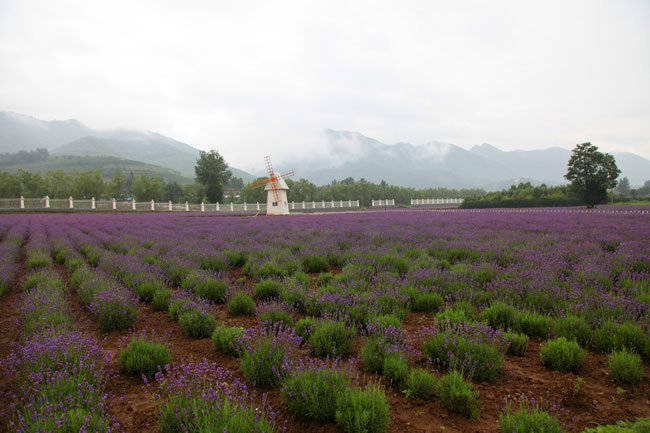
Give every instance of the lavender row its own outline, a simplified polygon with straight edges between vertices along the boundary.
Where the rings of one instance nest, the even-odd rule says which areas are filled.
[[[15,416],[9,423],[11,431],[20,432],[70,431],[86,431],[109,432],[118,427],[105,413],[107,396],[103,391],[103,385],[108,376],[104,366],[108,360],[95,341],[82,333],[75,331],[65,293],[63,282],[51,268],[43,267],[28,274],[23,284],[23,293],[19,316],[23,341],[12,352],[5,364],[9,374],[15,375],[18,382],[17,400],[19,404]],[[43,237],[35,236],[39,243]],[[33,242],[35,251],[38,244]]]

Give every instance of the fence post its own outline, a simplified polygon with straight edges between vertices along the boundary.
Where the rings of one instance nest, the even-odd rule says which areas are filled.
[[[216,202],[216,211],[220,211],[220,207],[219,202]]]
[[[302,209],[305,209],[305,201],[303,201],[302,204]]]
[[[292,207],[291,208],[292,210],[295,209],[295,202],[292,201],[291,204]]]
[[[259,202],[256,202],[256,210],[259,211],[260,209],[260,207]]]
[[[244,211],[245,211],[249,210],[247,208],[247,204],[248,203],[244,202]]]
[[[155,204],[154,200],[151,200],[150,209],[150,210],[154,211],[155,209]]]
[[[72,209],[74,208],[73,199],[71,195],[69,198],[69,208]]]
[[[95,198],[93,197],[91,197],[91,209],[96,209],[96,205]]]
[[[168,202],[168,210],[171,211],[172,211],[173,207],[172,206],[172,202],[170,199]]]
[[[231,201],[230,206],[230,210],[231,212],[234,211],[234,205]]]
[[[205,212],[205,207],[203,202],[201,202],[200,206],[201,212]]]
[[[46,208],[50,208],[50,200],[49,196],[46,195],[44,198],[44,207]]]
[[[116,210],[116,200],[114,197],[112,200],[112,209],[115,210]]]
[[[360,207],[359,200],[357,200],[356,203],[356,207]]]
[[[324,210],[325,206],[325,202],[326,201],[322,200],[322,207]]]
[[[134,210],[135,212],[136,208],[136,203],[135,199],[132,199],[132,210]]]
[[[25,207],[24,202],[24,198],[22,195],[20,198],[20,209],[24,209]]]
[[[189,205],[187,201],[185,203],[185,211],[189,211]]]
[[[316,205],[315,206],[315,201],[312,201],[312,208],[315,209]]]

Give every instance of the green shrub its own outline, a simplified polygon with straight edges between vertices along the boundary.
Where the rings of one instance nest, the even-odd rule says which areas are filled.
[[[415,292],[411,298],[411,307],[412,311],[421,312],[428,312],[435,313],[439,311],[442,307],[444,303],[444,299],[438,293],[432,292]]]
[[[507,329],[514,329],[517,325],[517,316],[515,308],[513,306],[501,303],[495,303],[488,308],[484,309],[480,315],[480,319],[485,322],[490,326],[494,328]]]
[[[30,272],[22,284],[22,290],[27,292],[38,286],[42,286],[46,285],[49,287],[63,289],[63,282],[59,278],[55,276],[54,272],[49,269],[42,269],[36,271]]]
[[[638,354],[633,353],[624,348],[614,352],[609,356],[608,363],[608,367],[611,373],[618,382],[622,383],[635,385],[639,383],[642,378],[644,373],[643,370],[641,358]]]
[[[228,282],[220,279],[212,278],[208,277],[203,280],[198,282],[194,287],[194,293],[200,297],[206,299],[213,301],[218,304],[226,303],[227,293],[229,286]]]
[[[291,356],[290,348],[286,344],[278,343],[275,337],[267,336],[263,335],[253,342],[246,342],[250,344],[244,344],[243,350],[240,355],[242,371],[244,376],[248,382],[256,386],[265,387],[270,387],[281,383],[291,372],[290,360]]]
[[[71,284],[74,289],[79,289],[82,283],[90,278],[95,274],[87,266],[83,265],[84,266],[80,266],[71,274],[70,281]]]
[[[553,335],[559,337],[564,337],[568,340],[575,340],[583,347],[588,347],[591,343],[593,332],[586,320],[582,317],[574,316],[568,316],[564,317],[559,317],[553,320],[551,326]]]
[[[267,328],[277,328],[278,326],[285,327],[289,327],[293,326],[293,318],[289,312],[283,310],[278,308],[274,308],[260,313],[257,319]]]
[[[354,331],[347,328],[343,322],[322,321],[316,324],[311,333],[309,340],[309,344],[315,356],[344,357],[348,355],[352,350],[352,338],[354,335]]]
[[[230,300],[227,305],[228,310],[230,314],[239,315],[252,315],[254,311],[254,303],[252,298],[247,294],[243,292],[237,292]]]
[[[399,384],[406,382],[409,373],[407,359],[399,353],[394,352],[384,358],[382,371],[384,376],[392,383]]]
[[[436,380],[434,375],[423,369],[416,368],[411,370],[408,375],[406,382],[406,388],[408,392],[408,395],[414,398],[426,399],[430,398],[434,391],[436,383]]]
[[[267,300],[271,298],[278,298],[280,294],[280,282],[273,280],[264,280],[255,284],[254,291],[255,297],[261,300]]]
[[[318,275],[317,282],[318,286],[325,286],[332,280],[333,276],[330,272],[323,272],[325,273],[321,273]]]
[[[444,407],[453,412],[460,413],[465,415],[472,419],[478,418],[480,408],[477,394],[472,388],[471,384],[465,382],[462,374],[454,370],[443,376],[439,380],[436,384],[436,392]]]
[[[325,257],[317,255],[307,255],[302,258],[302,267],[306,272],[310,273],[314,273],[327,272],[329,269],[329,265],[327,260]]]
[[[213,343],[216,351],[228,354],[234,357],[238,357],[241,350],[241,345],[240,340],[243,335],[243,329],[240,327],[230,327],[223,325],[218,325],[215,329],[211,337]]]
[[[237,251],[229,250],[225,250],[224,253],[231,267],[243,267],[248,259],[249,255],[246,251],[241,250]]]
[[[161,281],[155,280],[150,280],[139,283],[133,290],[133,293],[138,296],[140,300],[146,302],[152,300],[155,292],[166,287]]]
[[[499,419],[500,429],[502,433],[564,433],[564,429],[558,419],[537,407],[533,408],[528,408],[522,407],[516,411],[507,410],[506,414],[500,414]]]
[[[510,344],[507,351],[507,354],[517,356],[525,356],[526,350],[527,345],[529,341],[529,337],[525,334],[508,331],[502,333],[503,336]]]
[[[436,360],[445,368],[461,369],[468,376],[478,381],[490,381],[494,379],[498,376],[504,356],[502,352],[496,347],[488,343],[481,343],[475,342],[465,337],[446,332],[441,332],[436,334],[424,343],[423,351],[431,360]]]
[[[318,322],[314,317],[309,316],[302,319],[298,320],[294,328],[295,334],[303,339],[303,341],[308,342],[313,330]]]
[[[204,256],[199,259],[199,265],[201,269],[206,270],[211,270],[215,272],[225,271],[227,269],[227,265],[226,261],[223,257],[216,255],[210,256]]]
[[[217,325],[216,320],[212,315],[197,308],[193,308],[186,312],[182,313],[179,317],[179,323],[186,335],[196,338],[207,338],[211,336]]]
[[[286,287],[280,290],[280,300],[293,307],[299,311],[304,312],[305,310],[305,301],[306,293],[304,289],[298,286],[296,287]]]
[[[360,354],[361,362],[364,368],[369,371],[372,372],[382,373],[383,369],[384,361],[386,354],[386,348],[387,344],[381,337],[371,337],[363,344],[360,350]]]
[[[156,310],[161,311],[166,311],[168,310],[172,295],[172,290],[168,288],[163,288],[155,291],[153,297],[152,302]]]
[[[191,267],[187,264],[176,263],[171,265],[167,271],[167,275],[170,280],[172,285],[176,287],[180,287],[182,283],[187,277],[191,270]]]
[[[551,331],[552,322],[553,322],[552,318],[535,312],[524,312],[519,314],[518,319],[519,329],[527,335],[532,337],[547,338]]]
[[[46,251],[40,249],[28,251],[27,258],[27,268],[29,271],[44,268],[50,267],[52,263],[52,260],[50,256]]]
[[[143,336],[136,336],[131,338],[126,348],[121,351],[118,357],[118,365],[121,371],[125,372],[130,375],[137,376],[143,375],[149,379],[153,378],[158,371],[171,362],[171,353],[168,347],[163,344],[149,341]]]
[[[346,391],[339,394],[336,403],[336,422],[341,425],[344,431],[348,433],[382,433],[386,431],[388,426],[390,415],[390,406],[384,393],[378,386],[374,386],[362,391],[351,388],[346,389]]]
[[[179,316],[183,313],[187,311],[192,308],[195,308],[195,304],[191,300],[187,298],[178,298],[180,299],[170,300],[168,307],[168,312],[172,320],[177,321],[179,320]]]
[[[595,348],[604,353],[607,353],[624,348],[637,353],[644,353],[646,342],[646,337],[644,331],[637,325],[629,323],[618,324],[608,321],[595,331],[593,341]]]
[[[339,395],[346,392],[348,385],[348,379],[343,373],[330,369],[310,369],[301,371],[285,380],[282,389],[282,394],[291,413],[299,418],[324,422],[333,422],[336,418],[336,402]]]
[[[585,352],[576,341],[569,341],[564,337],[560,337],[554,340],[550,340],[540,346],[540,355],[542,363],[549,369],[565,372],[577,371],[583,364],[585,356]]]

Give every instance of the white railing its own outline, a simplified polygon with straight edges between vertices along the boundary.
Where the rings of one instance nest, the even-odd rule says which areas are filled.
[[[59,209],[82,210],[129,211],[186,212],[249,212],[253,213],[266,211],[266,203],[201,203],[191,204],[187,202],[181,203],[147,201],[143,202],[137,202],[133,200],[102,199],[78,200],[71,197],[67,199],[51,199],[47,196],[40,199],[26,198],[21,197],[16,199],[0,199],[0,209]],[[328,201],[289,202],[289,210],[299,210],[359,208],[359,200],[332,200]]]
[[[410,199],[411,205],[435,205],[446,204],[444,205],[451,204],[462,204],[464,200],[463,198],[431,198],[427,199]]]
[[[382,199],[378,200],[372,200],[372,207],[393,206],[395,206],[395,200],[393,199],[388,199],[380,200]]]

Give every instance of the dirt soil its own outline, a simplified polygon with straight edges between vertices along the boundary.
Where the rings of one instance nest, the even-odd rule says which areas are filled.
[[[568,430],[575,432],[590,426],[650,415],[650,367],[645,363],[645,376],[638,387],[619,387],[608,373],[605,355],[589,352],[583,368],[577,374],[549,371],[543,367],[539,358],[540,339],[531,339],[525,357],[506,356],[500,376],[494,382],[474,384],[480,395],[482,408],[479,418],[473,422],[461,415],[448,412],[435,397],[427,401],[408,399],[398,387],[393,387],[380,376],[365,373],[357,366],[363,379],[382,382],[392,405],[389,432],[398,433],[443,432],[448,433],[499,432],[498,419],[507,399],[515,401],[522,395],[533,399],[550,409],[554,404]],[[111,375],[105,389],[111,396],[108,411],[120,423],[120,431],[131,433],[159,431],[156,421],[158,404],[152,395],[155,391],[155,384],[145,384],[140,378],[120,375],[116,361],[117,355],[132,330],[122,331],[102,332],[87,309],[83,306],[70,286],[68,275],[64,266],[54,265],[69,289],[69,301],[73,307],[75,324],[78,329],[94,337],[111,357],[109,368]],[[151,304],[143,304],[134,330],[154,330],[165,334],[173,354],[173,361],[207,359],[232,371],[243,381],[239,360],[215,351],[209,338],[193,339],[185,336],[178,324],[170,319],[166,312],[155,311]],[[24,253],[21,251],[19,273],[20,277],[0,301],[0,363],[10,354],[13,344],[19,343],[18,307],[20,299],[20,285],[25,275]],[[267,390],[270,403],[279,414],[280,421],[290,433],[310,433],[343,432],[338,425],[299,421],[289,413],[278,389]],[[3,374],[0,378],[0,431],[5,431],[13,413],[11,392],[16,392],[14,378]],[[224,305],[214,305],[213,313],[219,322],[246,327],[256,324],[255,317],[230,316]],[[423,326],[433,324],[432,314],[412,313],[405,320],[404,328],[407,335],[412,335]],[[231,277],[235,280],[243,277],[240,269],[232,272]],[[246,286],[252,289],[252,281],[246,281]],[[357,354],[360,341],[356,341]],[[579,387],[579,376],[583,380]]]

